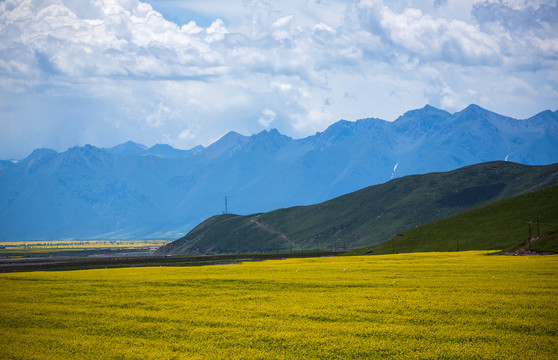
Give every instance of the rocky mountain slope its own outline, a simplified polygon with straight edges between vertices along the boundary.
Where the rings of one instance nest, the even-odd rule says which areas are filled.
[[[130,141],[106,150],[92,146],[75,147],[61,153],[47,149],[39,149],[18,163],[4,162],[0,169],[0,241],[15,240],[80,238],[178,238],[207,218],[224,212],[224,197],[228,196],[228,210],[237,214],[248,214],[297,205],[314,204],[376,184],[407,175],[456,169],[462,166],[496,160],[506,160],[529,165],[540,165],[558,162],[558,112],[545,111],[525,120],[508,118],[472,105],[454,114],[429,106],[408,112],[393,122],[376,119],[337,122],[322,132],[303,139],[293,139],[273,130],[245,136],[232,132],[206,148],[199,146],[189,150],[179,150],[166,145],[156,145],[150,148]]]

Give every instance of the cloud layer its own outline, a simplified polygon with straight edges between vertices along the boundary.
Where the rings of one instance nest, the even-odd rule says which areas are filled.
[[[100,146],[109,146],[129,139],[150,144],[165,142],[184,148],[209,143],[231,130],[249,134],[271,126],[297,138],[318,131],[340,118],[351,119],[373,116],[392,120],[404,111],[430,103],[452,112],[472,103],[515,117],[526,117],[544,109],[558,107],[558,5],[553,1],[502,0],[484,1],[393,1],[369,0],[351,1],[285,1],[274,4],[260,0],[192,2],[154,1],[150,4],[134,0],[7,0],[0,3],[0,140],[0,158],[23,156],[33,148],[41,146],[61,149],[90,142]],[[180,19],[167,20],[174,14],[183,14]]]

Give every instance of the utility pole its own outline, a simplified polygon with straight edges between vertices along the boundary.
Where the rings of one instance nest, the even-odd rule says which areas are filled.
[[[532,236],[531,227],[532,222],[530,222],[528,223],[529,227],[529,236],[528,241],[529,245],[529,249],[531,252],[531,240]]]
[[[537,238],[540,238],[540,228],[539,217],[539,213],[536,214],[537,218]]]
[[[225,214],[228,214],[228,210],[227,206],[228,208],[227,201],[227,196],[225,196]]]

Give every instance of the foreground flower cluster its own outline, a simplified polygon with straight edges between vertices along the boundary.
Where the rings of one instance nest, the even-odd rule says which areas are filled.
[[[51,359],[69,358],[90,359],[110,358],[127,359],[263,359],[362,358],[549,359],[556,356],[558,323],[558,257],[519,257],[487,256],[485,252],[436,253],[284,260],[198,268],[164,267],[0,274],[0,358]]]

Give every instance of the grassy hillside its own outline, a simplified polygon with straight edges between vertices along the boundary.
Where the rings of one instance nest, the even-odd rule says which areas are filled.
[[[366,188],[317,205],[296,207],[247,216],[223,215],[213,217],[200,224],[184,237],[161,248],[157,254],[192,254],[283,251],[294,249],[308,249],[355,248],[379,244],[408,229],[467,210],[480,205],[536,190],[558,183],[558,164],[543,166],[528,166],[506,162],[492,162],[465,167],[451,172],[409,176],[393,180],[387,183]]]
[[[544,189],[481,206],[450,217],[435,221],[431,223],[402,232],[391,239],[379,245],[351,251],[349,255],[386,254],[396,252],[454,251],[472,250],[499,250],[516,251],[524,247],[528,249],[529,227],[531,227],[531,237],[540,238],[531,243],[531,250],[558,252],[558,185],[553,185]]]

